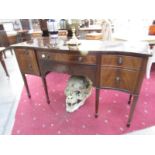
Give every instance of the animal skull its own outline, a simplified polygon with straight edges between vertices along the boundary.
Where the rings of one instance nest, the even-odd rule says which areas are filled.
[[[68,81],[67,86],[65,90],[66,100],[66,111],[68,112],[72,112],[76,110],[81,106],[83,105],[86,99],[90,96],[91,92],[92,85],[92,81],[86,77],[82,76],[71,76]]]

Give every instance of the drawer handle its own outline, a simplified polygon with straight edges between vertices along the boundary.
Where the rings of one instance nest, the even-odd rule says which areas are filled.
[[[42,54],[41,57],[44,58],[47,56],[44,54]]]
[[[118,57],[118,63],[120,66],[123,62],[123,58],[122,57]]]
[[[117,83],[120,83],[120,77],[116,77],[115,79]]]
[[[78,57],[78,61],[81,62],[83,59],[83,57]]]
[[[49,59],[51,57],[49,55],[43,54],[41,56],[44,60],[44,58]]]

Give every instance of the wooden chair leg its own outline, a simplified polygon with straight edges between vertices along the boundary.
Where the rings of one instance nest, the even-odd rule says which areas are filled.
[[[25,75],[25,74],[22,73],[22,75],[26,89],[28,97],[31,98],[31,97],[29,89]]]
[[[10,77],[9,76],[5,63],[3,59],[1,59],[1,63],[5,71],[6,75],[6,76]]]
[[[46,79],[43,75],[42,80],[44,88],[47,101],[48,105],[50,103],[50,99],[49,98],[47,86],[47,85]]]
[[[96,88],[96,97],[95,110],[95,116],[97,119],[98,115],[98,111],[99,105],[99,101],[100,89],[98,88]]]
[[[6,59],[6,55],[5,51],[2,51],[3,54],[5,59]]]

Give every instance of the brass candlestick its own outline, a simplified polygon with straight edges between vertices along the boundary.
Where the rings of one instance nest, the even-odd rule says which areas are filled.
[[[73,26],[72,31],[72,39],[77,39],[75,33],[75,28]]]
[[[75,29],[76,28],[72,27],[72,37],[69,41],[68,44],[74,46],[81,44],[80,43],[78,39],[75,34]]]

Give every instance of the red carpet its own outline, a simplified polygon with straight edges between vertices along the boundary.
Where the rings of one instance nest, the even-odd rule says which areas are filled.
[[[12,134],[20,134],[24,135],[31,134],[35,134],[39,135],[44,134],[50,134],[54,135],[61,134],[63,135],[68,134],[83,135],[90,134],[88,135],[97,134],[124,134],[133,131],[149,127],[155,125],[155,102],[154,104],[155,93],[154,89],[155,85],[155,67],[152,67],[151,78],[148,80],[144,79],[140,95],[135,111],[133,119],[131,123],[131,127],[127,129],[126,125],[129,111],[129,106],[127,103],[129,95],[125,93],[117,91],[105,90],[101,90],[100,101],[99,115],[98,119],[94,118],[95,103],[94,89],[91,96],[87,100],[85,104],[79,109],[75,112],[69,113],[65,111],[65,98],[64,91],[66,84],[66,82],[69,76],[64,74],[51,73],[47,76],[47,80],[50,98],[51,102],[49,106],[46,101],[41,79],[35,76],[28,76],[28,82],[32,98],[30,100],[27,96],[25,88],[24,89],[21,96],[16,114],[15,122],[13,127]]]

